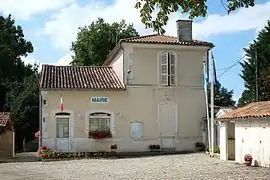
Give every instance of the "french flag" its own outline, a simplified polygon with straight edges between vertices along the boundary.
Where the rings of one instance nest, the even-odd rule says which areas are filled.
[[[61,93],[60,98],[60,109],[62,113],[64,109],[63,99],[63,95]]]

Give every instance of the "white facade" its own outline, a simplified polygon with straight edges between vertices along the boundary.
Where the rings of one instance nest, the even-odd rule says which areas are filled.
[[[230,148],[234,148],[235,156],[235,161],[239,163],[244,163],[244,157],[246,154],[250,154],[253,156],[253,160],[252,164],[267,167],[269,167],[270,149],[270,142],[269,138],[270,134],[270,125],[269,118],[258,118],[256,119],[237,119],[231,124],[235,124],[235,148],[233,147],[234,145],[230,144],[228,138],[230,121],[225,121],[221,123],[220,134],[220,158],[224,160],[228,160],[229,156],[232,151]]]

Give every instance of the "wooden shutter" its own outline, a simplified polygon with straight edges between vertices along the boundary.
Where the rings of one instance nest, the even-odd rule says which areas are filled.
[[[159,81],[160,85],[168,85],[168,53],[162,53],[159,60],[159,65],[160,69],[159,74]]]

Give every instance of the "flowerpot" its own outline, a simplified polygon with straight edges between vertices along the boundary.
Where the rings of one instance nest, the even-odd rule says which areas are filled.
[[[243,163],[247,166],[251,166],[252,162],[248,161],[246,161]]]

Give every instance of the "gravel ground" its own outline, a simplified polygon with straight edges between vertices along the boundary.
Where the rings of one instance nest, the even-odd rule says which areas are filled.
[[[0,164],[0,180],[61,180],[115,180],[119,179],[154,180],[177,180],[186,179],[190,180],[194,179],[205,180],[213,179],[217,180],[222,179],[238,179],[270,179],[270,172],[268,168],[248,167],[231,162],[226,162],[215,158],[211,158],[207,155],[203,154],[183,154],[181,155],[173,155],[135,158],[117,159],[90,159],[69,161],[49,162],[34,162],[12,163],[4,163]]]

